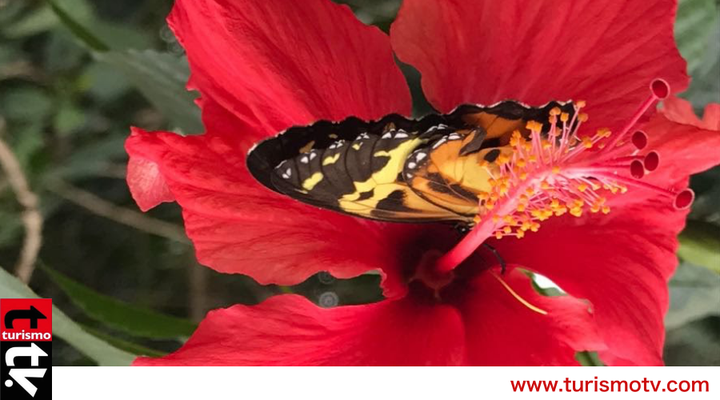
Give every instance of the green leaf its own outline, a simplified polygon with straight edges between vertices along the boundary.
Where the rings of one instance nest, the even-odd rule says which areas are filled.
[[[0,65],[13,63],[14,62],[27,62],[24,55],[19,48],[15,47],[4,46],[0,46]],[[0,81],[6,77],[0,75]]]
[[[335,3],[346,4],[350,6],[358,19],[364,23],[369,25],[373,25],[377,26],[385,32],[389,32],[389,28],[396,16],[401,4],[401,0],[333,0]]]
[[[15,20],[11,23],[4,25],[2,28],[3,35],[9,38],[21,38],[37,34],[48,30],[57,25],[57,16],[48,8],[43,7],[41,8],[37,8],[21,18]]]
[[[73,16],[57,5],[56,1],[52,0],[46,0],[46,1],[53,11],[64,25],[71,31],[76,38],[80,40],[82,44],[93,50],[100,52],[109,51],[110,47],[99,38],[77,21]]]
[[[196,324],[188,320],[166,315],[140,307],[132,305],[99,293],[42,264],[41,269],[48,273],[51,278],[70,298],[72,302],[84,311],[87,315],[111,328],[136,336],[157,339],[183,339],[191,335],[196,328]]]
[[[20,241],[20,238],[23,232],[23,225],[20,217],[18,219],[18,213],[7,210],[7,211],[0,208],[0,248],[11,246],[17,246]]]
[[[675,25],[675,36],[678,47],[683,57],[687,60],[689,72],[692,76],[701,65],[708,50],[708,40],[709,36],[713,30],[715,21],[718,19],[717,14],[717,5],[714,0],[680,0]]]
[[[534,290],[541,295],[549,297],[565,296],[568,294],[554,282],[545,276],[540,274],[525,270],[521,271],[531,278],[531,283]]]
[[[720,317],[710,317],[695,321],[676,329],[668,330],[666,337],[664,353],[664,359],[667,365],[671,366],[676,365],[681,365],[696,366],[700,365],[715,366],[720,365]]]
[[[43,67],[46,72],[52,76],[56,76],[69,73],[81,66],[85,62],[86,54],[86,50],[78,46],[75,39],[72,34],[66,31],[56,30],[48,33],[46,44],[42,50],[43,56]],[[54,80],[55,84],[65,85],[61,80]]]
[[[201,122],[199,108],[194,104],[195,94],[187,91],[185,87],[189,74],[189,68],[185,59],[171,54],[148,50],[140,51],[128,50],[126,51],[113,51],[95,54],[97,59],[116,68],[174,125],[186,133],[199,133],[204,130]]]
[[[57,14],[53,11],[51,7],[46,7],[42,5],[37,6],[32,2],[24,2],[16,1],[15,4],[26,6],[23,8],[31,10],[6,20],[0,17],[0,29],[5,37],[12,38],[22,38],[38,34],[55,28],[60,25],[60,20]],[[93,17],[92,9],[87,0],[62,0],[63,7],[67,10],[72,10],[73,19],[77,21],[90,21]],[[9,11],[12,12],[16,10],[7,10],[13,4],[3,4],[1,16]]]
[[[137,26],[124,24],[120,24],[100,19],[94,19],[87,24],[88,28],[110,48],[115,50],[126,49],[144,49],[153,46],[154,36],[143,30],[137,29]]]
[[[3,31],[3,34],[6,35],[5,28],[8,26],[12,26],[12,24],[21,19],[27,8],[29,2],[23,2],[15,1],[13,2],[6,2],[0,3],[2,6],[0,14],[0,31]]]
[[[302,283],[290,287],[282,286],[277,287],[281,293],[293,293],[301,295],[318,304],[324,303],[322,298],[329,295],[337,298],[337,305],[351,305],[373,303],[383,299],[382,290],[380,284],[381,277],[376,274],[366,274],[350,279],[337,279],[327,273],[319,273]]]
[[[27,122],[23,124],[18,124],[11,129],[12,137],[12,145],[13,151],[24,170],[30,172],[32,171],[31,162],[32,158],[37,154],[42,151],[45,145],[45,141],[43,135],[43,127],[44,119],[41,118],[36,121]]]
[[[670,295],[670,307],[665,318],[665,324],[667,330],[678,328],[692,321],[713,315],[720,316],[720,275],[701,267],[686,263],[682,263],[677,270],[669,283]]]
[[[29,85],[24,85],[16,88],[3,90],[0,94],[0,108],[4,117],[11,120],[30,121],[40,121],[50,116],[53,111],[53,100],[45,90]]]
[[[678,250],[678,256],[683,260],[699,266],[701,266],[720,274],[720,228],[712,224],[696,221],[690,221],[679,237],[680,242],[680,246]]]
[[[590,352],[584,351],[582,352],[576,352],[575,359],[583,366],[606,366],[601,360],[596,352]]]
[[[82,109],[75,104],[69,101],[63,101],[57,109],[53,122],[54,127],[59,136],[66,137],[70,135],[84,125],[86,121],[86,117]]]
[[[83,329],[97,337],[105,341],[118,348],[136,355],[148,356],[151,357],[161,357],[167,355],[167,353],[153,349],[131,342],[121,339],[115,337],[87,326],[83,326]]]
[[[690,86],[687,91],[683,92],[682,96],[690,101],[698,112],[704,111],[705,105],[714,102],[720,102],[720,75],[720,19],[718,19],[715,24],[714,30],[706,44],[704,56],[697,68],[693,71]]]
[[[199,109],[194,103],[196,95],[187,91],[185,87],[189,74],[187,62],[184,58],[151,50],[138,51],[134,50],[114,50],[80,23],[62,9],[52,0],[46,0],[61,20],[76,37],[92,51],[96,59],[117,69],[176,127],[185,133],[199,133],[203,131]]]
[[[124,148],[125,137],[120,134],[116,134],[93,142],[87,145],[74,149],[73,154],[60,165],[53,165],[53,169],[44,173],[43,178],[45,184],[50,184],[57,181],[57,179],[74,180],[96,176],[106,171],[113,160],[122,160],[126,155]]]
[[[123,351],[92,335],[86,331],[55,306],[53,306],[53,334],[59,337],[88,357],[94,360],[100,365],[117,366],[130,365],[135,358],[133,354]],[[40,298],[33,291],[5,270],[0,267],[0,298]]]
[[[123,75],[119,74],[115,67],[104,63],[90,63],[86,68],[83,74],[78,81],[78,86],[77,90],[88,93],[96,101],[100,103],[109,103],[117,100],[121,96],[131,89],[130,83]]]

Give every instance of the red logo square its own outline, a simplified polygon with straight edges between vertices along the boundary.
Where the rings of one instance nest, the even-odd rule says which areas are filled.
[[[0,299],[0,341],[52,341],[52,299]]]

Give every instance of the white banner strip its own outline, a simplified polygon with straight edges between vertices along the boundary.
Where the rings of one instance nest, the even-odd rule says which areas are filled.
[[[650,367],[594,368],[551,367],[541,368],[518,367],[256,367],[52,367],[53,400],[199,399],[203,400],[222,399],[306,399],[310,400],[327,399],[360,400],[392,398],[474,400],[486,398],[519,399],[542,399],[575,398],[581,393],[584,399],[615,399],[620,392],[622,399],[720,399],[720,367]]]

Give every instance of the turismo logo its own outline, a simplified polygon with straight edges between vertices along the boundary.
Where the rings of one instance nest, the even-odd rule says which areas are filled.
[[[0,397],[11,399],[33,399],[40,400],[51,399],[51,362],[52,340],[52,299],[0,299]]]

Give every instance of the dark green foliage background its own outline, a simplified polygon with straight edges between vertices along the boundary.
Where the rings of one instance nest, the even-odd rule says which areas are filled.
[[[56,306],[71,318],[55,310],[56,336],[53,351],[54,365],[126,364],[133,354],[160,354],[175,349],[208,310],[238,303],[255,304],[274,294],[296,292],[326,306],[363,303],[380,299],[379,276],[369,275],[343,282],[323,273],[295,287],[260,286],[247,277],[219,274],[196,263],[191,246],[181,233],[180,209],[174,204],[161,205],[138,223],[128,214],[138,211],[123,180],[127,158],[122,145],[132,124],[147,129],[173,129],[189,133],[203,131],[191,95],[182,88],[188,73],[182,50],[163,21],[173,4],[168,0],[0,0],[0,116],[6,125],[0,137],[11,146],[38,197],[44,218],[43,245],[30,287],[41,297],[52,297]],[[671,285],[672,306],[667,318],[666,363],[684,365],[720,365],[720,168],[695,177],[692,184],[698,195],[680,250],[682,263]],[[707,101],[720,102],[720,22],[717,0],[682,0],[675,34],[683,54],[688,60],[693,83],[686,96],[700,112]],[[12,273],[23,240],[22,209],[0,171],[0,265]],[[387,30],[399,7],[399,0],[345,0],[363,21]],[[0,297],[31,295],[27,288],[0,271]],[[412,85],[418,114],[429,111],[419,89],[419,75],[411,67],[403,66]],[[148,233],[162,224],[164,235]],[[585,364],[596,364],[592,357],[581,357]]]

